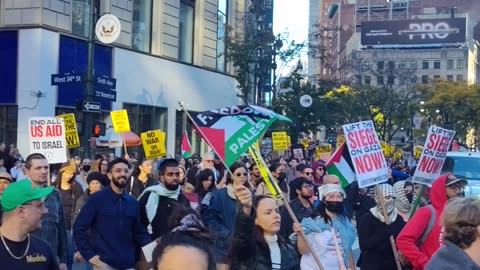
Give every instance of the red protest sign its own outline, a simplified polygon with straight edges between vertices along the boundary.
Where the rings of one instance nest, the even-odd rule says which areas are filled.
[[[388,168],[372,121],[365,121],[351,124],[343,125],[343,128],[352,162],[354,166],[358,182],[361,188],[370,186],[387,181]]]
[[[425,144],[414,175],[412,181],[430,186],[439,176],[449,148],[455,134],[455,131],[444,129],[440,127],[431,126]]]

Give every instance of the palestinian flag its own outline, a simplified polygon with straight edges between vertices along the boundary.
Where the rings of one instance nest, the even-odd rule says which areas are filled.
[[[195,113],[191,113],[193,125],[196,131],[225,163],[227,168],[240,158],[240,156],[246,152],[250,146],[258,140],[266,131],[275,120],[292,121],[288,118],[261,107],[250,105],[238,105],[240,106],[225,107],[204,112]]]
[[[337,149],[333,155],[330,158],[326,165],[328,174],[330,174],[338,176],[342,184],[343,189],[355,180],[356,180],[356,176],[349,152],[348,151],[348,147],[344,141]]]
[[[181,146],[182,157],[185,158],[187,158],[191,156],[191,153],[192,149],[191,144],[189,141],[188,136],[186,130],[185,132],[182,139]]]

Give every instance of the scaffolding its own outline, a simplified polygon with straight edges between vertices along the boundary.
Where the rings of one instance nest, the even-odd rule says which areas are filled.
[[[356,0],[355,16],[356,26],[360,27],[363,21],[374,21],[397,20],[402,20],[409,19],[410,14],[409,9],[409,4],[411,0]]]

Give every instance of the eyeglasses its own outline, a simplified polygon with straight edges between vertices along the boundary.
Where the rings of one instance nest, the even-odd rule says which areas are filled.
[[[304,172],[305,175],[312,175],[314,173],[312,172]]]
[[[178,172],[174,173],[172,172],[168,172],[170,173],[166,173],[166,176],[170,177],[174,176],[178,176],[176,177],[180,176],[180,173]]]
[[[302,188],[311,189],[315,188],[312,186],[314,185],[308,184],[304,184],[303,183]]]
[[[209,163],[213,163],[215,161],[213,160],[204,160]]]
[[[237,173],[235,174],[237,177],[241,177],[244,176],[244,177],[248,176],[248,173]]]
[[[464,190],[465,188],[462,184],[458,183],[455,183],[448,186],[449,187],[456,190]]]

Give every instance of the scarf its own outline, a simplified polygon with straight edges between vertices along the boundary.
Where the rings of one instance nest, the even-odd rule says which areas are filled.
[[[396,207],[402,212],[408,214],[411,212],[413,204],[415,202],[417,195],[416,197],[415,191],[413,197],[412,202],[409,201],[404,192],[404,189],[406,181],[397,181],[393,186],[394,191],[397,199],[396,202]]]
[[[380,201],[381,195],[384,199],[386,197],[393,197],[395,198],[395,194],[391,185],[387,184],[381,184],[379,185],[380,189],[380,194],[376,193],[375,200],[377,204],[376,206],[371,208],[370,211],[374,216],[375,217],[381,221],[381,222],[386,223],[385,220],[382,210]],[[389,223],[390,224],[394,222],[396,220],[397,216],[397,211],[395,207],[395,199],[386,202],[385,200],[385,207],[387,212]]]
[[[156,214],[160,196],[166,197],[172,199],[177,200],[181,190],[180,184],[176,190],[172,191],[165,188],[163,184],[159,184],[154,186],[149,187],[143,191],[143,193],[139,196],[138,201],[148,192],[150,192],[145,208],[146,208],[146,213],[149,224],[147,227],[148,232],[151,234],[153,233],[153,229],[151,224]]]

